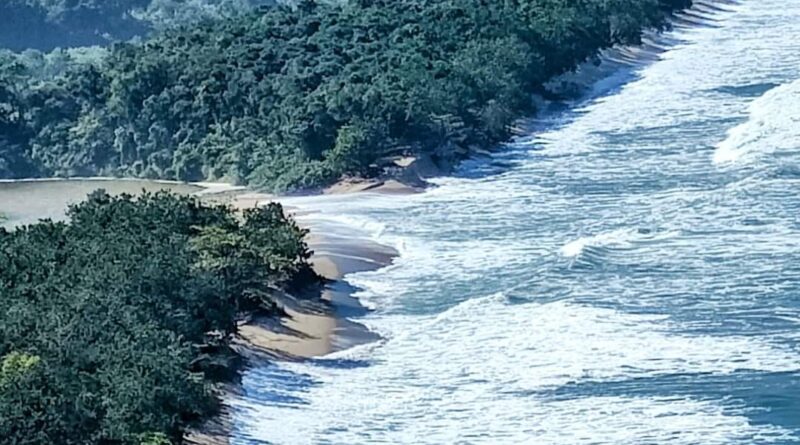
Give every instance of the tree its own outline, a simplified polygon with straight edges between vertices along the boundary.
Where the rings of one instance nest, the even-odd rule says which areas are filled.
[[[8,444],[153,444],[177,441],[186,427],[205,420],[219,409],[213,385],[234,378],[240,360],[229,346],[238,318],[251,312],[279,314],[272,297],[298,282],[309,284],[318,282],[307,262],[309,254],[302,238],[306,235],[275,205],[247,212],[241,219],[227,206],[206,206],[192,198],[162,193],[115,197],[98,190],[84,202],[70,208],[65,224],[46,221],[8,231],[0,228],[0,328],[0,436]]]

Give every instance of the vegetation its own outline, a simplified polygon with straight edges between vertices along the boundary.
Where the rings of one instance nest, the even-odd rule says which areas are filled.
[[[212,385],[231,377],[237,363],[228,341],[236,330],[236,314],[253,311],[275,311],[270,295],[300,279],[308,280],[308,251],[302,240],[305,232],[285,218],[279,205],[246,211],[240,219],[227,207],[206,207],[193,199],[165,193],[147,194],[135,200],[129,196],[112,197],[99,190],[85,202],[69,209],[69,223],[45,221],[11,231],[0,229],[0,357],[0,436],[6,444],[167,444],[179,440],[182,429],[213,414],[217,406]]]
[[[77,64],[49,81],[37,81],[26,64],[8,56],[0,65],[0,176],[106,174],[191,180],[220,178],[270,189],[289,190],[323,185],[345,175],[374,175],[391,166],[387,159],[395,155],[430,155],[436,161],[449,163],[466,155],[470,149],[503,140],[513,119],[532,111],[528,94],[542,90],[543,82],[596,55],[599,49],[615,44],[638,42],[642,28],[663,26],[666,11],[685,6],[690,0],[363,0],[326,4],[305,0],[292,7],[282,6],[243,16],[169,30],[141,44],[116,44],[98,62]]]
[[[0,46],[16,50],[33,49],[48,50],[59,47],[98,45],[145,35],[149,31],[203,20],[237,16],[247,12],[260,5],[269,4],[271,0],[3,0],[0,4]]]
[[[125,39],[144,32],[146,28],[131,17],[128,13],[131,9],[147,6],[149,0],[5,0],[0,5],[0,46],[20,50],[29,48],[50,49],[57,47],[93,45],[104,42],[113,35]]]
[[[134,10],[132,14],[139,21],[147,24],[151,29],[162,30],[181,25],[191,24],[202,21],[236,17],[243,15],[257,8],[273,5],[278,2],[289,3],[289,0],[151,0],[146,8],[139,10]]]

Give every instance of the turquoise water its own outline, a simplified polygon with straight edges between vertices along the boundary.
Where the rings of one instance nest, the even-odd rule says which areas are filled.
[[[385,340],[308,362],[264,364],[244,375],[245,395],[233,401],[236,444],[284,443],[567,444],[800,444],[800,70],[800,0],[745,1],[717,14],[717,25],[674,31],[665,37],[669,47],[652,62],[610,68],[585,101],[548,112],[529,123],[529,133],[501,148],[495,158],[473,161],[426,193],[407,197],[371,195],[292,199],[290,204],[318,210],[317,223],[335,224],[397,247],[402,255],[390,268],[347,277],[363,290],[357,296],[376,310],[361,320]]]

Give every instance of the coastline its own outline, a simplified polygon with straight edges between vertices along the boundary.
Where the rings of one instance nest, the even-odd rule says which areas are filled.
[[[379,340],[379,336],[354,319],[369,312],[352,294],[358,290],[343,280],[347,274],[378,269],[390,265],[399,252],[370,240],[344,234],[332,234],[315,225],[313,218],[302,218],[301,226],[310,231],[306,241],[313,254],[310,261],[315,272],[324,279],[323,283],[296,295],[285,294],[278,297],[278,303],[287,315],[257,317],[239,322],[239,336],[232,340],[232,345],[245,361],[245,365],[266,359],[275,360],[305,360]],[[197,197],[203,202],[230,205],[239,210],[266,205],[270,202],[282,200],[279,196],[252,192],[243,187],[220,183],[183,183],[176,181],[151,181],[134,178],[34,178],[17,180],[0,180],[0,184],[7,188],[6,193],[15,193],[20,186],[39,195],[33,198],[29,193],[6,203],[26,210],[30,214],[20,215],[12,212],[11,224],[32,223],[41,218],[62,219],[68,204],[84,198],[89,189],[108,188],[118,192],[135,193],[144,189],[154,191],[162,188]],[[215,389],[222,403],[220,414],[185,434],[183,442],[210,445],[227,444],[232,422],[225,402],[242,390],[238,383],[232,382]],[[326,194],[356,193],[360,192],[398,194],[417,193],[420,189],[386,179],[376,180],[351,181],[347,185],[328,190]],[[314,210],[302,210],[285,206],[286,213],[292,216],[310,216]],[[31,206],[32,198],[38,205]]]
[[[364,315],[369,311],[353,294],[358,290],[343,279],[350,273],[376,270],[389,266],[399,253],[391,247],[362,238],[325,234],[312,222],[300,226],[309,230],[306,240],[312,253],[310,260],[313,270],[325,280],[317,289],[309,289],[296,295],[284,294],[278,297],[278,304],[285,313],[282,317],[268,316],[255,317],[240,323],[238,335],[232,342],[234,349],[245,359],[245,368],[263,360],[282,360],[295,361],[312,359],[359,345],[379,341],[381,337],[354,319]],[[218,390],[222,406],[220,414],[198,428],[185,433],[183,443],[197,445],[228,445],[233,424],[226,402],[242,392],[240,384],[231,382]],[[281,201],[279,196],[252,192],[232,194],[220,187],[223,192],[216,196],[212,191],[203,196],[214,201],[225,200],[239,211]],[[374,193],[415,193],[419,191],[408,186],[391,183],[389,190],[383,190],[384,182],[375,180],[368,183],[377,184],[365,190],[342,187],[330,194],[369,192]],[[292,216],[298,215],[298,209],[285,206],[285,211]]]
[[[313,231],[308,238],[309,248],[316,252],[312,260],[316,272],[328,279],[317,296],[306,298],[299,296],[283,295],[279,302],[287,315],[283,317],[267,317],[251,319],[240,325],[240,333],[234,344],[242,356],[254,362],[263,358],[282,360],[303,360],[321,356],[357,345],[377,341],[379,337],[351,318],[368,311],[353,295],[354,290],[341,279],[348,273],[378,269],[389,265],[398,254],[387,247],[361,239],[325,236],[311,224],[304,227]],[[415,193],[425,188],[424,177],[442,176],[452,171],[452,166],[433,165],[429,170],[419,158],[391,161],[396,165],[395,176],[376,179],[353,179],[340,182],[322,191],[323,194],[358,193]],[[229,444],[233,425],[226,402],[232,396],[241,391],[241,386],[233,383],[218,389],[223,408],[220,415],[206,422],[201,428],[186,433],[185,443],[208,444]],[[239,203],[240,195],[247,196],[246,189],[226,184],[191,183],[203,189],[191,194],[199,197],[213,199],[217,196],[233,200],[235,206],[245,209],[248,203]],[[258,206],[281,198],[269,195],[249,197],[251,206]],[[630,64],[632,60],[647,60],[646,54],[635,53],[618,61],[610,57],[611,62]],[[466,157],[471,157],[491,154],[477,150]],[[120,178],[90,178],[98,181],[127,180]],[[176,185],[184,184],[176,181],[158,181],[159,183]],[[588,80],[581,79],[575,83],[582,84]],[[54,181],[46,178],[32,181]],[[426,174],[418,173],[422,168]],[[294,210],[287,208],[289,214]]]
[[[240,321],[239,332],[231,344],[243,358],[247,366],[256,366],[260,360],[296,361],[309,360],[358,345],[379,341],[380,337],[356,320],[369,311],[354,295],[357,290],[344,280],[347,274],[380,269],[390,265],[399,253],[390,247],[361,238],[326,234],[323,226],[308,223],[300,225],[312,232],[305,239],[314,254],[310,260],[316,273],[326,278],[324,283],[312,291],[278,295],[277,301],[285,315],[255,317]],[[341,181],[323,190],[316,190],[312,193],[331,194],[354,193],[404,194],[421,192],[427,187],[426,178],[452,173],[454,165],[416,158],[384,159],[385,164],[390,166],[392,173],[375,179],[352,178]],[[219,386],[216,391],[222,404],[222,413],[207,421],[199,430],[188,430],[184,442],[202,444],[225,444],[235,441],[234,422],[229,406],[230,397],[243,392],[241,384],[235,382]],[[279,196],[252,194],[251,203],[238,203],[241,197],[249,194],[246,188],[228,184],[203,182],[185,183],[178,181],[150,181],[166,185],[190,185],[200,190],[186,193],[201,199],[221,199],[243,209],[264,205],[268,202],[282,200]],[[617,48],[613,54],[603,54],[604,59],[620,65],[631,65],[640,61],[646,61],[657,55],[660,48],[656,44],[654,48]],[[88,180],[93,181],[142,181],[135,178],[107,178],[45,178],[28,180],[32,182]],[[464,150],[463,160],[486,155],[491,155],[491,151],[471,147]],[[573,86],[587,82],[588,74],[583,72],[584,77],[576,78],[571,84],[563,78],[557,79],[568,93]],[[697,26],[692,15],[690,21],[685,17],[675,19],[676,25]],[[286,207],[287,214],[297,214],[298,210]],[[526,129],[511,134],[527,133]],[[0,226],[3,222],[3,216],[0,212]]]
[[[388,266],[397,255],[396,251],[388,247],[362,240],[336,239],[315,235],[308,237],[309,249],[315,252],[311,259],[312,266],[315,272],[325,279],[319,289],[310,289],[297,295],[285,294],[278,298],[278,304],[287,314],[283,317],[257,317],[239,325],[239,335],[235,342],[244,357],[255,355],[286,360],[300,360],[322,356],[358,345],[378,341],[379,336],[351,318],[365,315],[368,311],[353,294],[356,289],[342,279],[349,273],[373,270]]]
[[[356,289],[343,280],[345,276],[351,273],[376,270],[390,265],[398,253],[395,249],[369,240],[355,237],[327,234],[312,221],[297,223],[310,232],[305,239],[312,254],[310,262],[314,271],[325,280],[319,289],[309,289],[296,295],[284,294],[278,298],[278,304],[288,315],[277,319],[273,317],[258,317],[240,324],[237,344],[247,356],[254,353],[290,360],[299,360],[321,356],[357,345],[378,340],[378,336],[350,318],[364,315],[368,310],[352,295]],[[280,197],[258,193],[244,193],[229,198],[232,205],[238,210],[266,205],[270,202],[280,202]],[[285,206],[286,213],[291,216],[298,216],[300,210]],[[313,211],[304,211],[303,216],[313,215]],[[380,186],[372,189],[379,192]]]
[[[265,348],[273,358],[295,360],[308,359],[379,339],[360,341],[358,335],[368,331],[365,326],[350,320],[343,310],[353,308],[363,314],[367,311],[352,295],[353,291],[342,278],[349,273],[378,269],[388,266],[397,255],[396,251],[387,253],[388,247],[364,240],[335,238],[318,233],[313,224],[304,227],[312,231],[308,238],[309,248],[315,252],[311,260],[316,272],[331,281],[325,284],[321,299],[330,303],[328,312],[321,314],[308,313],[291,305],[284,306],[288,315],[280,320],[256,320],[241,327],[247,348]],[[556,98],[569,100],[574,91],[580,91],[608,74],[604,69],[616,70],[623,66],[633,66],[655,60],[672,45],[660,30],[648,33],[640,45],[608,48],[601,53],[602,67],[590,61],[583,63],[574,71],[554,77],[547,85]],[[439,164],[428,157],[407,157],[389,160],[394,170],[393,174],[373,179],[353,178],[342,180],[318,193],[324,194],[371,193],[398,194],[420,193],[431,185],[425,179],[450,174],[456,166]],[[732,0],[698,0],[691,8],[674,13],[670,20],[671,25],[677,28],[709,26],[718,4],[733,4]],[[224,433],[198,441],[188,441],[200,445],[221,445],[229,443],[229,429]],[[465,154],[464,159],[493,155],[492,150],[480,148]],[[512,126],[512,134],[528,133],[523,117]],[[280,201],[279,197],[264,195],[252,198],[259,205],[259,199]],[[342,345],[342,339],[356,339],[353,343]],[[545,97],[535,97],[541,102],[549,102]]]

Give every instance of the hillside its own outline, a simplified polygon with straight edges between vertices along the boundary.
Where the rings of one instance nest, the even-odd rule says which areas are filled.
[[[0,127],[5,140],[0,144],[0,177],[114,175],[186,180],[221,179],[273,190],[295,190],[325,185],[344,175],[376,175],[384,173],[386,156],[429,156],[439,163],[449,164],[468,155],[474,148],[490,146],[508,137],[508,127],[516,118],[534,112],[530,97],[551,77],[569,70],[612,45],[638,42],[643,29],[664,26],[667,13],[686,4],[685,0],[629,0],[570,2],[551,0],[409,0],[405,1],[359,0],[340,6],[306,1],[293,7],[282,6],[230,19],[204,21],[195,26],[167,30],[143,43],[115,44],[98,62],[77,64],[47,82],[34,81],[31,68],[9,56],[0,68]]]

